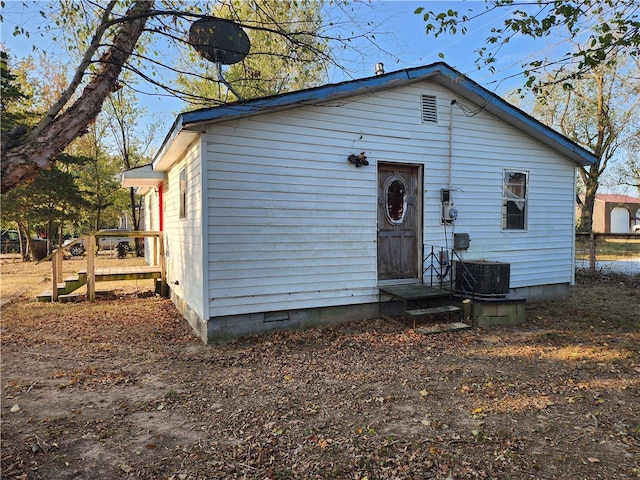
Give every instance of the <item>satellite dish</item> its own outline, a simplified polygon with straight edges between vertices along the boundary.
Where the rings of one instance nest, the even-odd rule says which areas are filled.
[[[200,19],[193,23],[190,28],[188,39],[191,45],[199,52],[201,56],[210,61],[220,64],[230,65],[242,61],[248,53],[250,48],[250,42],[247,35],[238,24],[229,20],[208,16]]]

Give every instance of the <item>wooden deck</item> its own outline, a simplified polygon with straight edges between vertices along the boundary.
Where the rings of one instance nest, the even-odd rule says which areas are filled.
[[[380,287],[379,289],[381,293],[402,301],[411,300],[431,298],[440,298],[448,296],[449,292],[423,284],[408,284],[404,285],[393,285]]]
[[[149,279],[162,279],[162,268],[158,266],[139,265],[141,266],[121,266],[95,269],[95,277],[94,282],[121,281]],[[58,293],[57,297],[69,297],[74,291],[88,283],[88,279],[87,270],[80,270],[77,275],[64,279],[64,281],[57,284]],[[52,291],[46,291],[37,296],[38,301],[52,301]],[[77,297],[77,294],[72,294]]]
[[[129,280],[160,278],[162,273],[160,266],[129,266],[127,267],[119,267],[97,268],[95,270],[95,275],[96,281],[106,281]],[[86,273],[86,271],[81,273]]]

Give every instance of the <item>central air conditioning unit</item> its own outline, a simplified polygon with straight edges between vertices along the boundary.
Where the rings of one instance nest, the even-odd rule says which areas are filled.
[[[507,295],[510,290],[510,264],[501,262],[480,260],[462,260],[455,263],[455,288],[457,291],[482,296],[491,296],[502,297]]]

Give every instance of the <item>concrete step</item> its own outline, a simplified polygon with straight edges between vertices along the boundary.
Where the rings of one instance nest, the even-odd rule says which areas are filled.
[[[450,332],[459,331],[473,328],[472,326],[462,322],[453,322],[455,323],[438,324],[436,325],[422,326],[415,329],[418,332],[424,334],[432,334]]]

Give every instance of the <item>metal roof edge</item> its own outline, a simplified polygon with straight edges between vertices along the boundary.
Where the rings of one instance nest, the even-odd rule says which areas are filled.
[[[400,70],[380,75],[333,84],[328,84],[307,89],[233,103],[228,105],[197,110],[183,113],[183,125],[212,122],[230,117],[238,117],[260,113],[264,111],[272,112],[282,108],[295,107],[314,104],[388,88],[401,84],[416,82],[438,73],[442,63]]]
[[[179,114],[163,142],[152,163],[154,169],[168,167],[162,160],[172,148],[181,133],[196,133],[190,131],[199,124],[209,123],[303,106],[321,103],[345,97],[367,93],[425,80],[431,78],[439,84],[466,99],[480,106],[489,113],[511,124],[531,137],[556,150],[578,164],[587,166],[597,161],[597,157],[586,149],[544,124],[443,62],[438,62],[429,65],[400,70],[380,75],[333,84],[329,84],[298,91],[232,103],[227,105],[196,110]]]
[[[163,141],[160,148],[156,153],[151,163],[153,169],[156,169],[161,158],[163,157],[173,141],[175,139],[182,129],[183,123],[183,112],[177,116],[168,132]]]

